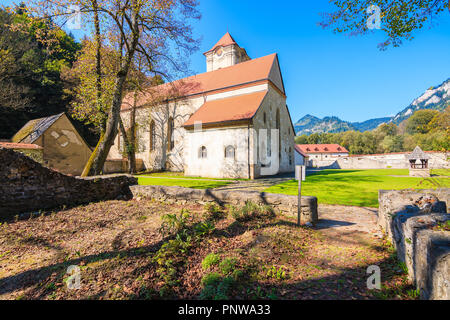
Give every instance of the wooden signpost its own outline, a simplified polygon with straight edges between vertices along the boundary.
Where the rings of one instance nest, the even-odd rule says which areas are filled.
[[[298,181],[298,216],[297,223],[299,227],[301,224],[301,189],[302,181],[305,181],[306,179],[306,166],[298,165],[297,164],[295,174],[296,178]]]

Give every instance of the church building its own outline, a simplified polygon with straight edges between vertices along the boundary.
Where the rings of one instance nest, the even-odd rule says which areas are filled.
[[[205,52],[207,72],[172,82],[149,88],[143,93],[135,94],[131,92],[124,97],[121,114],[125,127],[129,127],[131,117],[135,117],[137,125],[136,134],[136,158],[143,160],[147,170],[164,170],[182,172],[187,176],[193,176],[217,178],[243,178],[254,179],[262,176],[294,171],[295,164],[294,145],[295,132],[286,102],[286,94],[277,53],[251,60],[244,48],[240,47],[228,32],[210,50]],[[119,133],[109,155],[109,159],[119,159],[125,157],[123,138]]]

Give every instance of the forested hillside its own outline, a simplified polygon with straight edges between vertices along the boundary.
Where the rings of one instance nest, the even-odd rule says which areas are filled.
[[[0,11],[0,139],[9,139],[30,119],[48,116],[68,111],[72,96],[70,88],[72,84],[62,79],[61,75],[64,69],[71,68],[82,46],[73,37],[62,30],[56,28],[48,21],[41,20],[40,22],[32,21],[26,13],[25,6],[21,5],[12,12]],[[95,144],[97,138],[87,127],[77,121],[73,121],[75,125],[90,144]],[[26,30],[22,27],[26,25]]]
[[[355,130],[338,133],[316,133],[309,135],[305,135],[297,136],[295,140],[297,144],[310,144],[337,143],[348,149],[351,154],[370,154],[408,151],[412,151],[417,144],[425,151],[443,151],[450,150],[450,106],[441,112],[429,109],[416,111],[413,115],[399,124],[398,126],[394,123],[383,124],[373,131],[360,132]]]
[[[334,133],[354,130],[363,132],[373,130],[383,123],[393,123],[397,125],[411,117],[416,111],[429,109],[433,110],[442,111],[446,109],[450,104],[450,78],[439,85],[429,88],[409,105],[394,116],[371,119],[361,122],[350,122],[342,120],[336,116],[320,119],[309,114],[297,121],[294,126],[297,135],[320,133]]]

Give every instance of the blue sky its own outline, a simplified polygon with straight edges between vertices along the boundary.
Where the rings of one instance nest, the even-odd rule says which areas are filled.
[[[450,77],[450,13],[446,12],[442,14],[434,28],[421,30],[415,34],[415,39],[398,48],[390,48],[386,51],[378,51],[377,46],[384,38],[381,30],[370,36],[354,37],[334,34],[331,30],[324,30],[316,24],[321,20],[320,13],[330,11],[331,7],[327,0],[303,1],[285,1],[263,0],[254,1],[230,0],[203,0],[201,4],[202,19],[195,30],[203,39],[200,52],[192,57],[192,68],[198,72],[205,71],[205,61],[201,53],[209,49],[228,30],[239,44],[246,49],[250,57],[254,58],[277,52],[279,56],[287,94],[287,102],[294,122],[307,113],[321,117],[334,115],[348,121],[361,121],[377,117],[392,115],[403,109],[430,86],[437,85]]]
[[[195,34],[202,39],[200,50],[191,57],[191,68],[194,73],[206,72],[205,57],[201,54],[210,49],[228,29],[240,46],[244,47],[251,58],[257,58],[274,52],[278,53],[287,93],[287,102],[294,122],[308,113],[320,117],[335,115],[347,121],[362,121],[372,118],[392,115],[403,109],[430,86],[437,85],[450,77],[450,13],[445,11],[436,21],[432,29],[427,28],[415,33],[415,39],[404,43],[401,48],[390,48],[386,51],[379,51],[376,45],[384,39],[382,31],[376,31],[373,35],[358,37],[351,37],[333,34],[332,30],[324,30],[316,24],[321,20],[320,13],[330,11],[332,7],[327,0],[306,1],[302,0],[279,1],[269,0],[201,0],[200,10],[203,18],[195,24]]]

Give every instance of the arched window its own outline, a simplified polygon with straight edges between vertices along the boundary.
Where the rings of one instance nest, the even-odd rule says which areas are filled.
[[[199,148],[198,157],[201,159],[206,159],[207,157],[207,150],[205,146],[203,146]]]
[[[150,151],[154,151],[155,149],[156,135],[156,131],[155,122],[152,120],[150,124]]]
[[[168,123],[168,151],[169,151],[173,150],[174,146],[174,121],[173,117],[170,117]]]
[[[235,149],[234,147],[230,145],[225,148],[225,158],[231,159],[235,159]]]

